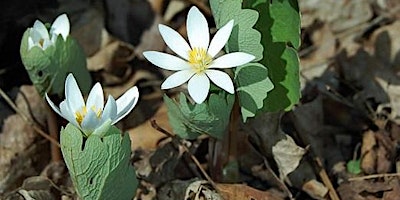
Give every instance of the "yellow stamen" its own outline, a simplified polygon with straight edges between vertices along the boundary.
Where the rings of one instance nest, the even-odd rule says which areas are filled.
[[[77,121],[80,126],[87,112],[87,110],[85,106],[79,111],[75,112],[75,116],[76,120]]]
[[[102,113],[102,110],[100,109],[98,109],[94,106],[91,107],[91,108],[96,114],[97,118],[100,118]]]
[[[85,105],[80,111],[76,111],[75,114],[76,121],[77,121],[80,126],[82,122],[87,113],[87,109]],[[91,107],[91,108],[96,114],[97,118],[100,118],[102,113],[102,110],[100,109],[98,109],[94,106]]]
[[[207,50],[203,48],[193,48],[193,49],[189,51],[189,58],[188,60],[190,64],[197,74],[202,73],[207,69],[208,69],[209,65],[212,61],[212,57],[208,55]]]
[[[44,41],[44,39],[42,37],[39,41],[39,45],[42,47],[43,47]]]

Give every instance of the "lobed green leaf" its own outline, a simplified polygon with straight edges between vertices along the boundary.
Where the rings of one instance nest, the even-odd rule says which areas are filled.
[[[230,114],[234,101],[234,95],[226,95],[223,91],[219,94],[211,94],[208,101],[201,104],[196,104],[194,105],[188,102],[186,97],[182,92],[179,97],[179,103],[169,98],[168,96],[164,95],[164,101],[168,108],[168,113],[169,121],[174,131],[179,137],[187,139],[194,139],[202,134],[207,134],[216,138],[221,139],[226,131],[229,122]]]
[[[255,28],[261,32],[262,38],[261,42],[264,47],[263,59],[259,62],[267,67],[271,80],[275,87],[264,101],[264,110],[270,111],[289,110],[299,101],[300,95],[299,68],[299,59],[297,53],[300,43],[300,15],[297,0],[244,0],[244,7],[254,9],[259,12],[260,17],[255,26]]]
[[[84,143],[83,135],[80,130],[71,124],[68,124],[66,128],[61,130],[61,137],[60,139],[62,152],[72,180],[78,194],[81,199],[89,199],[93,200],[108,199],[119,199],[121,200],[132,199],[135,194],[138,183],[134,169],[130,163],[130,155],[131,151],[129,134],[122,134],[114,125],[109,129],[109,133],[103,138],[93,135],[89,136]]]

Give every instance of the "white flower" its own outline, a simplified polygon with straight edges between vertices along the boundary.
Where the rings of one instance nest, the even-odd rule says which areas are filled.
[[[168,70],[178,71],[167,78],[160,87],[163,89],[168,89],[176,87],[188,81],[188,91],[190,95],[196,103],[202,103],[208,95],[211,80],[214,84],[232,94],[234,93],[234,87],[231,78],[224,72],[216,69],[230,68],[242,65],[251,62],[255,57],[252,55],[241,52],[230,53],[214,59],[217,54],[224,47],[230,36],[234,23],[233,19],[230,21],[218,31],[210,42],[209,28],[206,19],[196,7],[192,7],[189,11],[187,19],[187,33],[190,46],[179,33],[167,26],[159,24],[159,29],[160,33],[168,47],[177,54],[180,58],[169,54],[153,51],[144,52],[143,54],[150,62],[159,67]]]
[[[73,75],[70,73],[67,77],[65,84],[65,100],[61,102],[58,109],[46,94],[46,99],[53,110],[68,121],[81,129],[87,137],[91,134],[96,134],[96,129],[100,128],[105,124],[115,124],[129,113],[130,113],[137,103],[139,97],[139,93],[137,87],[133,87],[124,93],[120,98],[116,100],[110,95],[109,96],[106,104],[104,107],[104,98],[103,90],[100,83],[96,83],[90,92],[85,105],[85,103],[82,94]]]
[[[58,16],[53,23],[49,31],[48,31],[46,27],[41,21],[37,20],[35,21],[33,26],[30,30],[29,32],[28,43],[28,49],[29,51],[32,47],[37,46],[43,49],[44,50],[55,43],[58,36],[59,35],[61,34],[64,40],[65,41],[70,31],[70,25],[69,20],[66,14],[61,14],[63,15]]]

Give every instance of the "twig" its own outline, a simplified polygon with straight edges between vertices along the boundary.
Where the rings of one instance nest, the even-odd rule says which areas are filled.
[[[319,175],[321,179],[325,185],[329,190],[329,195],[331,200],[340,200],[340,199],[334,187],[327,174],[326,170],[325,170],[319,157],[316,157],[315,160],[317,165],[319,169]]]
[[[40,135],[48,140],[55,145],[59,147],[60,147],[60,144],[55,140],[39,128],[39,126],[23,113],[13,102],[1,88],[0,89],[0,94],[6,101],[14,110],[17,114],[18,113],[25,122],[32,126],[35,131]]]
[[[151,119],[151,126],[158,131],[166,135],[176,141],[177,141],[178,145],[183,148],[184,151],[189,155],[192,160],[196,165],[199,169],[203,175],[207,180],[214,188],[218,190],[217,187],[216,183],[214,182],[204,170],[201,165],[197,159],[194,155],[190,153],[189,149],[178,140],[175,135],[172,134],[167,131],[159,126],[156,122],[157,121],[153,119],[152,121]]]
[[[280,189],[281,189],[288,195],[289,199],[294,200],[293,195],[289,189],[283,181],[278,177],[269,164],[267,158],[266,160],[265,156],[261,155],[263,158],[265,167],[266,167],[269,172],[273,177],[275,180],[277,184],[279,184]]]
[[[349,181],[359,181],[369,179],[379,178],[388,177],[396,177],[396,176],[400,177],[400,173],[388,173],[386,174],[376,174],[364,176],[359,177],[355,177],[347,179]]]

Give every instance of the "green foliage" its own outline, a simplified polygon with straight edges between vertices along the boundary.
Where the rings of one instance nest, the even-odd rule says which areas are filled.
[[[351,160],[347,163],[346,168],[347,166],[347,171],[353,174],[360,174],[362,172],[361,167],[361,160],[359,159],[357,160]]]
[[[169,121],[174,131],[179,137],[187,139],[193,139],[203,134],[207,134],[216,138],[221,139],[226,131],[228,123],[229,125],[230,114],[234,101],[234,96],[222,92],[219,94],[211,94],[208,101],[201,104],[196,104],[194,105],[188,102],[186,97],[182,92],[179,97],[179,103],[171,99],[165,95],[164,100],[168,108],[168,113]]]
[[[73,73],[84,94],[89,92],[91,84],[91,77],[86,67],[86,58],[84,52],[77,42],[70,35],[65,42],[60,34],[58,37],[55,44],[50,46],[44,50],[36,46],[35,46],[28,50],[28,38],[30,29],[27,29],[24,34],[21,42],[20,53],[22,61],[29,75],[31,80],[40,94],[43,96],[46,92],[51,95],[56,94],[62,96],[64,89],[64,84],[66,76],[70,73]]]
[[[242,9],[242,4],[240,0],[210,0],[210,4],[213,14],[217,28],[220,28],[233,19],[234,21],[234,27],[231,34],[230,38],[226,46],[226,51],[229,52],[239,52],[237,51],[248,53],[253,55],[256,57],[255,61],[261,60],[263,56],[263,47],[260,43],[261,39],[261,34],[256,30],[252,27],[256,24],[258,17],[258,12],[250,9]]]
[[[69,123],[66,128],[61,130],[61,137],[60,139],[62,152],[72,180],[78,194],[81,199],[99,200],[108,199],[115,199],[126,200],[134,197],[138,183],[134,169],[130,163],[130,157],[131,149],[129,135],[123,134],[114,126],[111,127],[105,137],[101,138],[95,135],[89,136],[83,145],[83,133],[77,128]]]
[[[211,0],[210,5],[218,28],[222,26],[232,19],[236,22],[226,47],[226,52],[247,52],[257,57],[254,61],[259,61],[263,59],[264,48],[261,42],[262,35],[255,29],[253,27],[257,22],[259,16],[257,11],[249,9],[242,9],[242,2],[238,0]],[[268,70],[263,64],[255,63],[251,63],[238,68],[235,71],[235,81],[240,102],[242,117],[245,122],[248,117],[254,117],[258,111],[264,107],[264,101],[267,97],[268,92],[272,90],[274,87],[268,76]]]
[[[254,117],[258,110],[263,108],[264,99],[268,97],[267,96],[268,92],[272,90],[274,86],[268,77],[268,70],[262,65],[258,63],[250,63],[243,66],[239,67],[235,71],[235,79],[238,86],[237,90],[241,108],[242,117],[244,122],[249,117]]]
[[[289,110],[299,101],[300,95],[299,70],[299,61],[297,51],[300,45],[300,15],[297,0],[244,0],[244,7],[254,9],[259,12],[260,17],[255,26],[256,29],[261,32],[262,36],[261,42],[264,47],[263,58],[260,63],[268,67],[269,75],[275,87],[268,95],[264,102],[264,110],[270,111]]]

